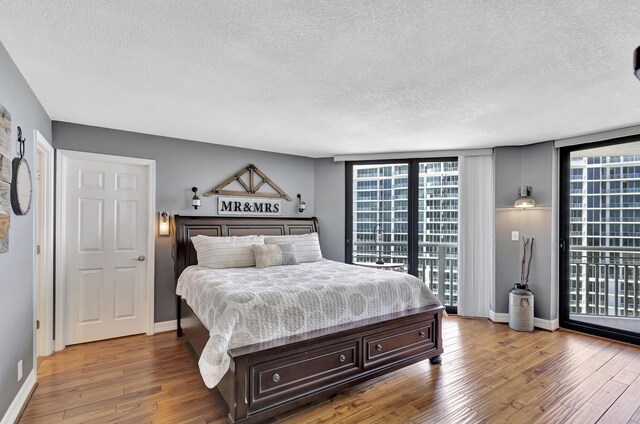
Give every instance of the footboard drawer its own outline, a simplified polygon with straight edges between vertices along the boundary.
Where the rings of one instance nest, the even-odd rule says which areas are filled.
[[[404,359],[408,357],[413,353],[419,354],[436,348],[436,343],[435,338],[436,334],[435,327],[435,320],[428,320],[374,334],[364,337],[364,368],[368,368],[380,365],[386,362],[391,362],[397,359]]]
[[[295,396],[300,396],[321,388],[360,371],[359,362],[359,340],[353,340],[339,344],[296,354],[249,366],[250,380],[250,391],[249,406],[252,410],[259,409],[265,406],[272,406],[280,400],[290,399]]]

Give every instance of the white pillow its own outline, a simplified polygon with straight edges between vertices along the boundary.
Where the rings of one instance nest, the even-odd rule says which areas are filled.
[[[264,245],[275,244],[294,243],[297,257],[300,263],[321,261],[323,258],[320,247],[318,233],[314,232],[314,233],[299,235],[277,236],[266,236],[264,239]]]
[[[264,245],[264,236],[246,236],[214,237],[199,235],[191,238],[197,253],[198,261],[198,265],[218,269],[229,268],[253,267],[256,265],[255,258],[251,245]]]

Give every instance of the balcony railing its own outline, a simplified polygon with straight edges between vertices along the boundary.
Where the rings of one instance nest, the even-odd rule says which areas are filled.
[[[616,317],[640,317],[640,249],[634,248],[616,248],[612,247],[602,248],[571,246],[570,275],[570,314]]]
[[[456,244],[438,243],[421,243],[419,245],[418,276],[446,306],[457,306],[458,302],[458,250]],[[373,263],[380,257],[387,263],[407,264],[407,243],[393,242],[383,242],[377,243],[369,241],[354,241],[353,262]]]

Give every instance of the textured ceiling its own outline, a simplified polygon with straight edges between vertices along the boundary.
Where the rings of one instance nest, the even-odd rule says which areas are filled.
[[[411,1],[155,1],[50,1],[0,0],[0,39],[53,119],[209,142],[317,157],[341,154],[436,150],[525,144],[640,124],[640,83],[632,73],[632,52],[640,43],[640,4],[637,0]]]

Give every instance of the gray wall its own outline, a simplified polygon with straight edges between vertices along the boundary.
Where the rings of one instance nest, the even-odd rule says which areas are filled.
[[[217,215],[216,196],[205,198],[202,194],[248,164],[253,162],[294,199],[290,202],[284,202],[283,216],[296,217],[309,217],[314,215],[314,160],[309,158],[204,143],[54,121],[53,126],[53,144],[56,149],[61,149],[151,159],[156,160],[156,212],[165,211],[172,215]],[[156,237],[155,294],[155,322],[161,322],[175,319],[175,287],[170,237]],[[193,185],[199,188],[203,206],[196,211],[190,205]],[[302,214],[297,211],[296,193],[301,193],[308,209]],[[320,220],[320,233],[324,234],[324,220]]]
[[[34,215],[33,210],[27,216],[11,215],[9,252],[0,255],[0,341],[0,418],[4,415],[33,367],[34,340],[34,313],[33,308],[34,294],[33,290],[34,280]],[[25,156],[33,170],[35,165],[34,140],[34,129],[38,130],[51,142],[51,122],[47,114],[11,59],[4,47],[0,43],[0,103],[12,114],[12,155],[17,155],[17,147],[13,141],[17,138],[17,125],[21,126],[24,135],[27,139]],[[17,382],[17,362],[23,360],[23,381]]]
[[[508,313],[508,292],[520,278],[520,256],[523,243],[511,241],[511,231],[519,231],[521,237],[535,238],[534,254],[531,265],[530,286],[535,295],[535,316],[547,320],[557,318],[557,306],[555,300],[557,285],[553,257],[557,252],[554,245],[555,240],[552,211],[554,163],[554,152],[553,141],[521,147],[503,147],[494,149],[496,226],[495,245],[496,256],[495,260],[496,294],[493,310],[498,313]],[[532,185],[532,195],[538,206],[531,210],[519,210],[512,207],[520,185]]]
[[[321,223],[321,246],[324,257],[328,259],[343,262],[345,257],[345,162],[334,162],[332,158],[315,160],[315,191],[316,215]]]

